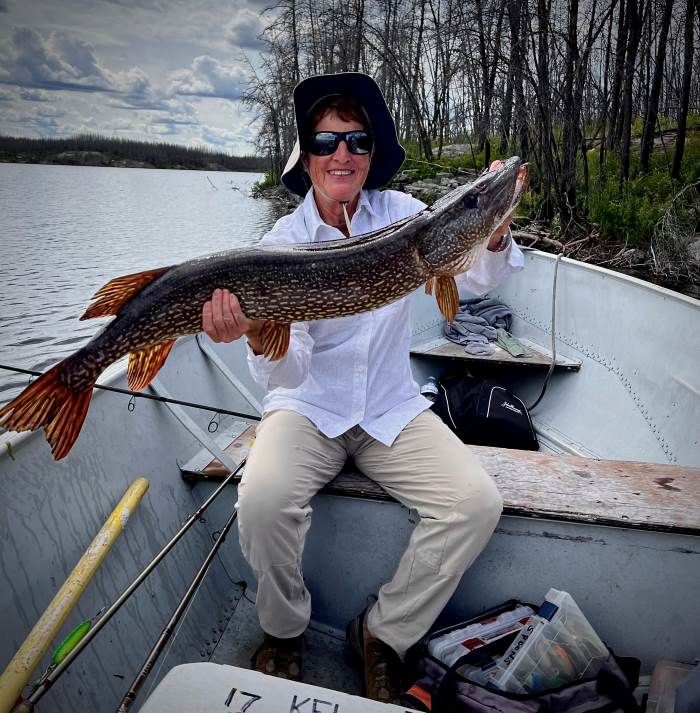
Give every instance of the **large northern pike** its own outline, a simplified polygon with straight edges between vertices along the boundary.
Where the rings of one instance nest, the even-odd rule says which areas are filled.
[[[426,282],[426,291],[435,294],[439,306],[448,321],[452,320],[460,304],[454,276],[471,268],[485,251],[489,238],[519,202],[525,186],[527,170],[515,156],[498,169],[480,176],[473,183],[461,186],[419,214],[369,234],[329,242],[241,248],[172,266],[115,278],[95,293],[94,302],[80,319],[114,315],[114,319],[81,349],[54,366],[0,411],[0,426],[13,431],[36,430],[43,426],[55,459],[65,458],[77,438],[88,409],[94,384],[106,366],[129,353],[128,382],[132,390],[144,389],[159,371],[178,337],[201,331],[201,310],[215,288],[227,288],[236,295],[247,317],[266,320],[261,335],[265,355],[277,360],[287,352],[291,322],[336,318],[379,308],[400,298]]]

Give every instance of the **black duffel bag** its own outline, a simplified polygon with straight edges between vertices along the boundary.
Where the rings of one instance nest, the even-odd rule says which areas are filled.
[[[528,450],[539,450],[539,444],[527,408],[517,396],[495,381],[477,379],[471,376],[457,376],[439,380],[438,393],[432,409],[458,436],[464,443]]]

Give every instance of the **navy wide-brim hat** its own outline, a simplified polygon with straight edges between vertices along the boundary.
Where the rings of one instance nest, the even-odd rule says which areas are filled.
[[[340,73],[312,76],[300,82],[295,88],[293,94],[297,132],[297,141],[282,174],[282,182],[291,192],[304,197],[310,186],[310,180],[303,167],[300,140],[308,130],[306,124],[311,110],[322,99],[333,96],[351,96],[357,99],[366,112],[374,138],[374,148],[369,171],[363,187],[368,189],[379,188],[388,182],[400,168],[405,158],[405,152],[398,140],[395,123],[379,87],[370,76],[359,72]]]

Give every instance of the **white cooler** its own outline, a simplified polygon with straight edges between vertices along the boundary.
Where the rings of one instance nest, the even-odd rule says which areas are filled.
[[[171,669],[140,709],[140,713],[390,713],[410,713],[404,707],[377,702],[340,692],[265,675],[256,671],[225,665],[204,662],[180,665]]]

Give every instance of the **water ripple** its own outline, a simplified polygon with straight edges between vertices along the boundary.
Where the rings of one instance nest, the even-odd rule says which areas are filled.
[[[242,173],[222,173],[212,177],[222,189],[213,192],[203,172],[29,165],[25,164],[0,164],[0,183],[3,187],[3,209],[0,213],[0,232],[4,244],[0,275],[4,287],[0,299],[0,363],[41,371],[70,354],[105,324],[104,318],[82,323],[79,319],[97,289],[114,277],[156,267],[175,264],[194,257],[254,243],[270,228],[280,213],[270,202],[248,198],[248,191],[259,175]],[[15,396],[27,383],[26,379],[0,369],[0,404]],[[230,186],[241,190],[223,190]]]

